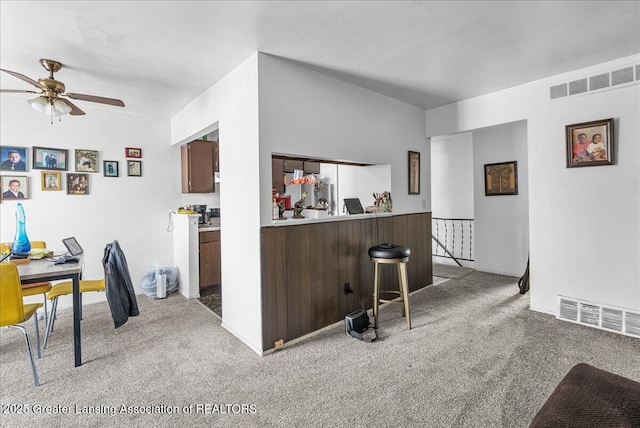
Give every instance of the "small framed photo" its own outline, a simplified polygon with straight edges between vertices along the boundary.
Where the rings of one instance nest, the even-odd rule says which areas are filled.
[[[0,177],[0,183],[2,192],[1,196],[2,200],[28,199],[29,197],[27,176],[21,176],[5,175]]]
[[[138,177],[142,176],[141,169],[141,161],[137,161],[127,160],[127,175],[130,176],[138,176]]]
[[[566,125],[566,158],[567,168],[587,166],[614,165],[614,118],[606,119],[589,122],[570,125]]]
[[[126,147],[125,150],[125,157],[130,158],[142,158],[142,149],[140,148],[134,148]]]
[[[104,160],[103,163],[103,175],[106,177],[118,177],[119,175],[119,170],[118,161],[114,161]]]
[[[89,195],[89,175],[85,173],[76,174],[68,173],[67,176],[67,195]]]
[[[22,147],[4,146],[0,146],[0,170],[5,171],[19,171],[23,172],[27,171],[28,160],[27,159],[28,149]]]
[[[44,191],[60,191],[62,188],[61,177],[61,173],[56,171],[41,171],[41,189]]]
[[[68,169],[68,150],[51,148],[33,147],[33,161],[32,165],[33,169],[41,169],[67,171]]]
[[[408,169],[409,173],[408,175],[409,179],[408,184],[408,194],[420,194],[420,152],[408,151]]]
[[[85,150],[75,149],[75,168],[76,172],[98,172],[98,151],[92,150]]]
[[[517,161],[511,161],[507,162],[488,164],[484,164],[485,186],[485,196],[504,195],[518,195],[517,168]]]

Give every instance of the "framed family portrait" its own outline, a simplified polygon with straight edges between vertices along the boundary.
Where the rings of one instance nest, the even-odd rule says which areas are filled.
[[[28,149],[23,147],[4,146],[0,146],[0,170],[5,171],[20,171],[22,172],[27,171],[28,160],[27,159]]]
[[[67,195],[89,195],[89,174],[84,173],[76,174],[69,173],[67,176]]]
[[[107,160],[103,161],[103,175],[106,177],[118,177],[119,175],[118,161],[114,161]]]
[[[62,186],[61,179],[61,173],[56,171],[41,171],[41,189],[44,191],[59,191],[62,189],[61,184]]]
[[[136,148],[126,147],[125,150],[125,157],[130,158],[142,158],[142,149],[140,148]]]
[[[127,169],[127,175],[130,176],[135,176],[139,177],[142,176],[141,171],[141,161],[136,161],[128,160],[127,163],[128,168]]]
[[[28,184],[28,180],[27,176],[22,176],[4,175],[0,177],[1,195],[1,200],[29,199]]]
[[[566,160],[567,168],[587,166],[614,165],[614,119],[610,118],[596,121],[566,125]]]
[[[409,151],[408,154],[408,194],[420,194],[420,152]]]
[[[484,165],[485,196],[504,195],[518,195],[517,166],[517,161],[509,161],[511,162],[506,162],[487,164]]]
[[[33,147],[33,161],[32,165],[33,169],[42,169],[66,171],[68,168],[68,150],[51,148]]]
[[[76,172],[98,172],[98,151],[92,150],[83,150],[75,149],[75,168]]]

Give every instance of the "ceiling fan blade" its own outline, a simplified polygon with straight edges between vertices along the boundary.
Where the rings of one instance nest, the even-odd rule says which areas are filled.
[[[32,85],[42,90],[47,90],[47,88],[43,85],[36,81],[26,76],[19,73],[3,69],[0,69],[0,70],[5,72]]]
[[[65,96],[74,99],[93,102],[111,105],[116,106],[123,107],[125,106],[123,101],[116,99],[89,95],[70,93],[65,94]]]
[[[79,108],[73,103],[67,99],[63,99],[63,102],[68,105],[71,109],[70,115],[85,115],[85,112],[83,111]]]
[[[25,93],[38,94],[39,92],[27,90],[16,90],[4,89],[0,89],[0,92],[3,93]]]

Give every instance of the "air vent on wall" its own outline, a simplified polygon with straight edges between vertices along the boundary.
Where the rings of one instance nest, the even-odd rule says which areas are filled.
[[[563,320],[592,327],[640,338],[640,313],[632,311],[628,309],[610,306],[606,306],[599,304],[568,297],[558,296],[558,307],[557,318]]]
[[[629,66],[607,72],[570,81],[554,85],[549,88],[549,98],[552,100],[598,91],[614,89],[632,84],[636,84],[640,82],[640,64],[633,66]]]

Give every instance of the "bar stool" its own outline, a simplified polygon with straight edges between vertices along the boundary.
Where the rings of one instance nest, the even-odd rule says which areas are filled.
[[[398,298],[387,300],[380,299],[380,293],[387,293],[399,294],[401,302],[403,303],[402,314],[406,319],[408,329],[411,329],[411,325],[406,267],[410,254],[410,248],[384,243],[379,245],[372,247],[367,251],[374,265],[374,300],[373,311],[375,320],[374,329],[378,328],[379,301],[385,303],[398,301]],[[379,267],[380,264],[396,264],[398,267],[399,291],[391,290],[379,290],[379,284],[380,280]]]

